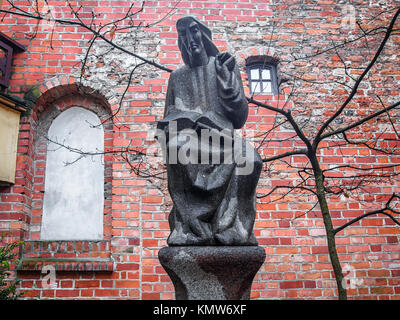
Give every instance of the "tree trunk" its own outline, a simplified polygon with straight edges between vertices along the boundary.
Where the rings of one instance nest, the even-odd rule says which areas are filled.
[[[310,158],[312,165],[315,179],[317,196],[321,211],[322,215],[327,236],[327,242],[329,253],[330,260],[333,268],[336,280],[338,290],[339,300],[347,300],[347,294],[346,290],[343,286],[343,279],[344,279],[336,247],[334,230],[326,198],[325,193],[323,182],[323,174],[320,167],[319,163],[315,155],[312,155]]]

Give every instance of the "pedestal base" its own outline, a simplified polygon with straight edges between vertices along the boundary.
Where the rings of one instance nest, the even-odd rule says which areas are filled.
[[[263,248],[256,246],[210,246],[206,247],[196,246],[180,247],[165,247],[160,250],[158,255],[159,260],[171,279],[175,287],[176,300],[249,300],[252,281],[257,272],[265,260],[265,252]]]

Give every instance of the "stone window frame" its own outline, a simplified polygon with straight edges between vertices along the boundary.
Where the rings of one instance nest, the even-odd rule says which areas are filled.
[[[113,145],[113,124],[110,120],[111,109],[100,99],[84,92],[71,92],[70,87],[65,89],[65,94],[58,94],[56,98],[48,102],[42,101],[37,108],[37,112],[33,112],[32,117],[33,121],[32,162],[32,177],[31,212],[29,226],[25,236],[21,254],[22,258],[17,271],[41,271],[45,265],[51,265],[58,271],[102,271],[111,272],[115,269],[111,254],[112,222],[112,155],[105,152],[104,156],[104,200],[103,223],[103,240],[40,240],[40,229],[42,220],[44,187],[46,165],[47,141],[42,133],[47,133],[53,120],[64,111],[71,107],[81,107],[93,112],[99,117],[103,125],[104,133],[104,145],[105,151]],[[61,88],[57,87],[58,93],[62,92]]]
[[[33,174],[34,179],[33,183],[32,206],[32,218],[30,226],[29,240],[40,240],[40,232],[43,204],[44,182],[46,166],[47,145],[47,141],[45,137],[54,119],[64,111],[72,107],[81,107],[93,112],[102,120],[106,120],[109,115],[99,103],[87,97],[77,95],[71,96],[63,97],[52,103],[40,116],[36,130],[36,137],[34,145]],[[111,172],[112,164],[112,160],[109,155],[105,154],[104,157],[105,187],[104,194],[105,201],[104,206],[104,216],[111,212],[111,184],[112,176]],[[103,125],[104,129],[104,137],[105,141],[112,139],[112,128],[107,128],[108,125]],[[104,239],[112,237],[109,229],[104,228],[103,235]],[[103,220],[104,225],[107,221]]]
[[[271,56],[261,55],[251,56],[246,59],[246,71],[249,85],[250,93],[255,95],[262,94],[271,94],[275,95],[279,94],[278,85],[278,74],[277,67],[278,61]],[[253,82],[259,83],[261,87],[263,82],[271,82],[271,92],[257,91],[253,92],[252,87]],[[259,79],[252,79],[251,75],[251,71],[256,69],[259,73]],[[270,79],[262,79],[262,70],[268,70],[270,75]]]

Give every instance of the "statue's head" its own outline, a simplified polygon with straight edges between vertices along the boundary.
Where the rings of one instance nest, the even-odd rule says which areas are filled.
[[[181,52],[184,63],[189,66],[202,65],[209,56],[217,56],[218,50],[211,40],[212,37],[210,29],[195,17],[188,16],[179,19],[176,24],[178,33],[178,45]]]

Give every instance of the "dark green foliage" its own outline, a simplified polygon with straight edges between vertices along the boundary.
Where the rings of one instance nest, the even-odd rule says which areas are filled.
[[[12,264],[18,263],[18,260],[15,258],[19,255],[14,250],[25,242],[19,241],[11,243],[4,243],[4,234],[2,234],[0,240],[0,300],[14,300],[23,295],[23,293],[19,292],[17,288],[20,282],[19,280],[9,280],[8,277],[10,273],[10,268]]]

